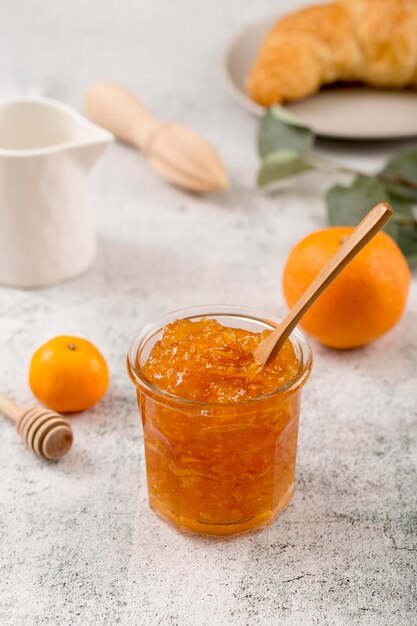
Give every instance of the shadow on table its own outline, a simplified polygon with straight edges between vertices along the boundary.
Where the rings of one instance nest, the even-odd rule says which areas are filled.
[[[343,157],[350,156],[354,157],[360,155],[380,157],[384,153],[394,153],[417,146],[417,137],[407,139],[389,141],[385,140],[362,141],[342,140],[333,140],[322,138],[317,138],[316,146],[321,150],[330,152],[334,155],[340,154]]]
[[[362,360],[359,365],[365,366],[370,376],[394,381],[398,379],[400,371],[404,370],[405,375],[412,373],[417,359],[417,312],[410,310],[406,310],[400,322],[389,332],[366,346],[349,350],[336,350],[323,346],[312,340],[314,352],[318,355],[334,363],[347,364],[351,363],[354,369],[358,369],[358,359]]]

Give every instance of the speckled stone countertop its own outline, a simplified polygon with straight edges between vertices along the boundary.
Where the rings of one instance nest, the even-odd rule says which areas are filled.
[[[14,3],[3,1],[0,46],[0,96],[43,92],[79,108],[83,91],[91,81],[103,77],[117,78],[132,88],[161,116],[188,123],[217,146],[230,170],[233,186],[228,194],[199,199],[165,186],[133,150],[114,144],[97,165],[91,177],[99,236],[99,253],[93,269],[79,279],[48,290],[27,291],[0,288],[0,388],[23,403],[32,402],[26,376],[30,355],[39,344],[57,334],[79,334],[99,345],[108,360],[112,376],[110,392],[95,409],[73,418],[76,442],[70,454],[59,463],[42,463],[25,450],[10,424],[0,419],[0,624],[14,626],[132,625],[219,626],[269,625],[274,626],[408,626],[417,623],[416,585],[417,287],[415,276],[406,314],[400,324],[380,341],[359,351],[331,352],[314,343],[315,369],[304,391],[299,446],[297,488],[291,505],[268,530],[225,541],[183,536],[148,511],[141,429],[132,386],[125,369],[125,355],[131,339],[142,326],[159,314],[188,305],[217,303],[248,304],[280,315],[286,310],[279,284],[284,261],[293,244],[308,232],[326,225],[322,193],[333,181],[316,175],[305,177],[273,197],[265,197],[254,188],[256,122],[230,99],[222,84],[219,60],[231,35],[274,10],[268,2],[139,1],[58,3],[49,0]],[[353,145],[323,143],[321,148],[347,162],[371,170],[401,144]],[[298,4],[287,0],[279,3],[283,10]]]

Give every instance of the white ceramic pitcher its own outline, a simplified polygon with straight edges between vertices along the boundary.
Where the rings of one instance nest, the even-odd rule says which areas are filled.
[[[113,138],[110,133],[86,120],[68,106],[48,98],[20,98],[0,101],[0,283],[17,287],[34,287],[50,285],[73,277],[85,271],[94,259],[96,247],[95,227],[90,204],[87,175],[93,164]]]

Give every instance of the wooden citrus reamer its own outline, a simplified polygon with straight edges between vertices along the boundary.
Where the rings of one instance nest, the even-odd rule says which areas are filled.
[[[199,193],[213,192],[227,188],[229,184],[227,173],[218,155],[207,142],[191,130],[183,125],[163,122],[155,118],[137,99],[131,92],[111,81],[101,81],[91,86],[86,93],[84,103],[85,109],[91,120],[110,131],[119,139],[138,148],[144,153],[155,170],[170,183],[184,189]]]
[[[65,455],[71,447],[73,442],[73,433],[70,424],[58,413],[42,407],[33,407],[26,409],[21,407],[4,395],[0,393],[0,411],[8,417],[16,424],[16,428],[28,448],[41,458],[52,460],[58,459]]]
[[[256,361],[262,365],[266,365],[274,358],[303,316],[319,296],[330,284],[342,270],[377,233],[387,222],[391,217],[393,212],[391,207],[386,202],[381,202],[371,210],[341,245],[337,251],[325,265],[281,323],[255,350],[253,354]]]

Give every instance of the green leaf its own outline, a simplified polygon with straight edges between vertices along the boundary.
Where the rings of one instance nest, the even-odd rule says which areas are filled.
[[[403,151],[389,161],[380,173],[390,175],[400,175],[417,184],[417,148],[411,148]]]
[[[350,186],[339,184],[332,187],[326,194],[326,198],[329,220],[330,225],[345,225],[356,226],[359,222],[371,208],[381,201],[387,200],[387,193],[383,184],[376,177],[358,176]]]
[[[261,167],[258,173],[258,177],[257,182],[259,187],[263,187],[271,186],[281,180],[301,173],[314,168],[304,160],[302,156],[295,150],[281,150],[272,153],[263,159]]]
[[[375,177],[358,176],[350,186],[338,185],[333,186],[326,194],[326,200],[330,225],[348,225],[353,226],[357,225],[370,209],[380,201],[388,201],[394,209],[394,215],[384,229],[396,241],[406,257],[410,265],[417,264],[417,225],[413,217],[411,204],[406,200],[393,196],[384,184]]]
[[[394,208],[395,212],[391,221],[396,220],[397,233],[394,238],[404,254],[405,255],[410,266],[417,266],[417,223],[413,216],[412,205],[406,201],[402,201],[389,195],[388,197],[388,201]]]
[[[402,251],[407,259],[409,265],[413,267],[417,266],[417,227],[408,225],[398,225],[398,236],[396,237],[396,241]]]
[[[278,120],[290,125],[299,127],[310,131],[309,127],[304,124],[295,116],[290,113],[287,108],[277,105],[272,105],[269,110],[270,110],[273,117]]]
[[[413,203],[417,203],[417,191],[407,186],[403,185],[396,185],[388,183],[384,183],[387,190],[390,193],[391,197]]]
[[[261,120],[258,133],[258,149],[259,155],[263,158],[270,154],[280,150],[290,150],[307,151],[312,147],[314,140],[314,136],[310,129],[302,125],[286,111],[280,107],[274,107],[269,108]]]
[[[392,177],[400,177],[408,180],[417,185],[417,148],[412,148],[403,151],[395,157],[389,161],[380,173],[382,175]],[[387,188],[393,196],[396,196],[417,203],[417,188],[413,189],[404,185],[398,184],[387,184]]]

